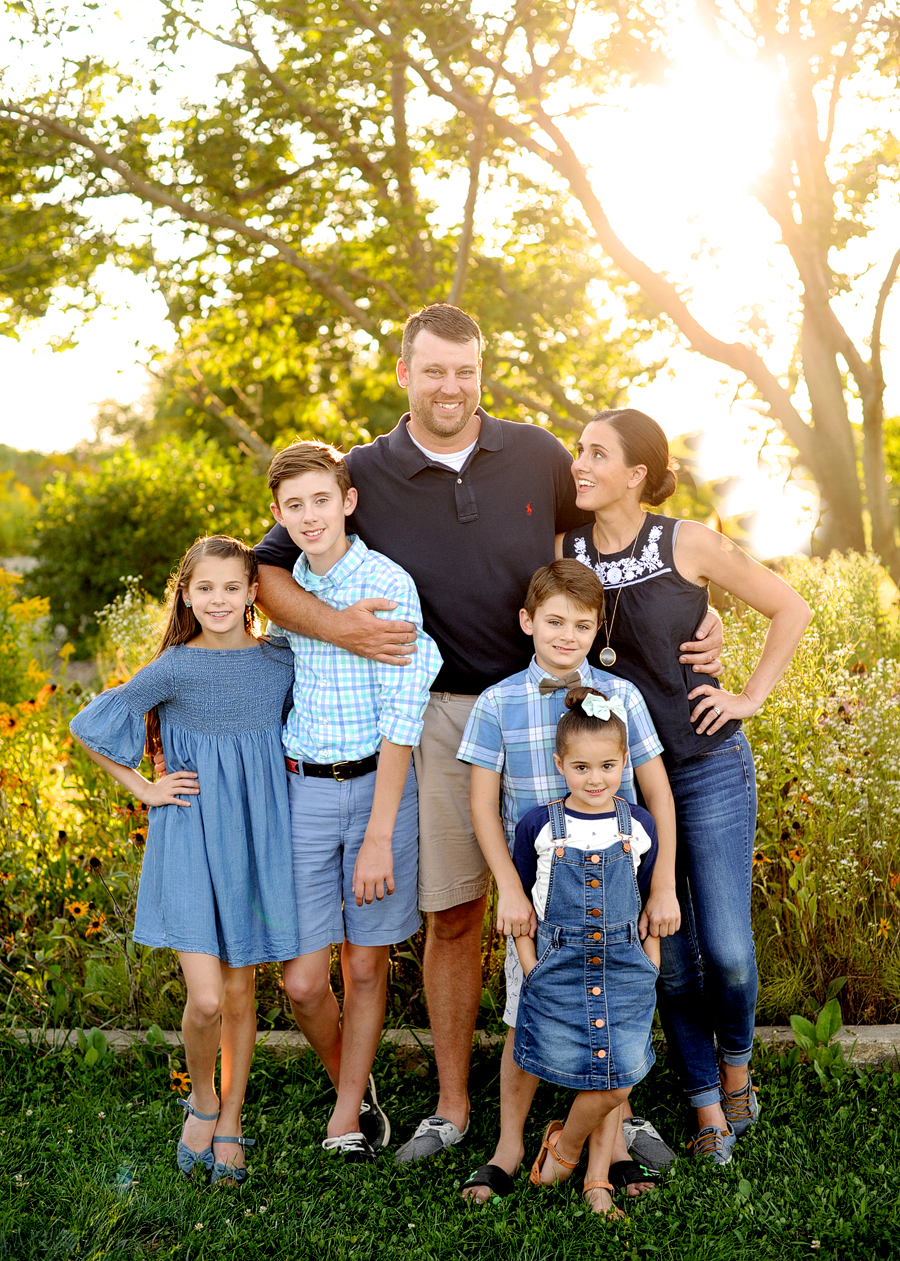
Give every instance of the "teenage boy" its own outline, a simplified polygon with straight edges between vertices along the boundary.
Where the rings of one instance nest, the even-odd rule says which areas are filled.
[[[641,935],[665,936],[678,930],[681,918],[675,892],[675,808],[661,756],[662,747],[641,694],[634,685],[588,664],[586,657],[595,639],[603,610],[603,588],[595,574],[576,561],[562,559],[538,570],[532,578],[520,616],[521,629],[534,640],[534,655],[527,669],[486,690],[478,699],[466,726],[457,757],[471,765],[471,809],[477,840],[498,884],[498,931],[507,935],[505,1022],[510,1026],[500,1066],[501,1132],[492,1161],[472,1175],[464,1189],[478,1201],[512,1190],[511,1178],[524,1156],[524,1126],[539,1080],[515,1065],[513,1054],[516,1015],[523,976],[512,938],[535,932],[534,911],[511,858],[517,821],[532,808],[567,794],[566,783],[554,764],[555,734],[569,688],[589,686],[622,700],[628,715],[628,753],[619,793],[634,804],[634,777],[658,828],[659,851],[649,897],[639,925]],[[629,1160],[619,1129],[613,1162]],[[635,1166],[628,1181],[644,1188]]]
[[[338,1093],[323,1146],[353,1162],[370,1161],[390,1137],[390,1126],[377,1101],[371,1071],[384,1021],[389,947],[417,932],[418,829],[416,779],[410,763],[412,746],[418,745],[429,689],[442,663],[435,643],[423,632],[419,600],[412,580],[399,566],[345,531],[345,520],[356,508],[357,494],[342,456],[324,443],[297,442],[275,455],[268,472],[273,514],[302,551],[292,571],[295,582],[338,610],[368,597],[396,602],[399,615],[417,627],[417,653],[405,671],[368,660],[323,641],[287,632],[295,663],[293,703],[283,735],[289,786],[295,887],[300,927],[300,954],[284,964],[284,982],[297,1023],[322,1062]],[[344,994],[343,1019],[330,983],[331,944],[340,944]]]

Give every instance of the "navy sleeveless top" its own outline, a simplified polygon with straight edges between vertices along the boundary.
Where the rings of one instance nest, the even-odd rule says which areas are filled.
[[[577,559],[598,574],[605,591],[607,627],[612,622],[609,644],[618,655],[613,667],[601,667],[633,683],[642,693],[664,747],[663,761],[671,767],[715,748],[741,728],[741,720],[731,720],[712,736],[698,735],[689,715],[697,701],[687,701],[688,693],[703,682],[719,688],[718,679],[694,673],[690,666],[679,663],[679,644],[690,641],[708,609],[708,591],[683,577],[674,566],[674,543],[680,521],[647,512],[632,553],[632,545],[618,553],[600,555],[594,546],[590,524],[564,534],[563,557]],[[602,626],[588,658],[599,666],[598,653],[607,643]]]

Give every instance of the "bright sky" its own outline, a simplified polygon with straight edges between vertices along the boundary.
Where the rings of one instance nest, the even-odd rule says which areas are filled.
[[[683,27],[675,67],[662,86],[629,95],[626,109],[598,108],[568,132],[589,165],[609,217],[626,244],[653,266],[679,278],[691,273],[693,311],[718,335],[728,340],[737,335],[735,315],[750,297],[777,329],[792,269],[771,222],[748,194],[749,181],[765,167],[772,128],[769,85],[759,67],[723,59],[696,27]],[[84,328],[78,348],[56,355],[45,347],[47,333],[63,331],[57,320],[28,331],[19,344],[0,338],[0,368],[5,384],[0,441],[47,450],[64,449],[88,434],[97,404],[108,397],[131,402],[143,393],[148,378],[141,365],[151,346],[172,346],[161,300],[144,281],[106,269],[102,285],[117,309],[97,316]],[[704,429],[702,473],[709,478],[735,474],[740,478],[726,511],[760,510],[755,546],[764,556],[801,548],[807,535],[811,495],[786,480],[774,441],[760,457],[760,417],[734,400],[738,377],[699,356],[680,349],[670,359],[670,371],[652,385],[631,391],[629,402],[656,416],[670,435]],[[897,207],[892,203],[884,207],[882,228],[862,248],[872,269],[845,299],[842,317],[858,338],[869,329],[876,291],[896,244]],[[197,96],[231,60],[231,52],[193,40],[183,67],[173,68],[172,94]],[[151,19],[155,5],[130,7],[127,26],[109,6],[101,10],[93,38],[124,61],[131,42],[143,38],[134,15]],[[900,410],[900,295],[888,303],[884,330],[889,410]],[[784,368],[789,344],[776,341],[766,353],[771,368]],[[853,117],[840,119],[849,141],[853,136]],[[215,10],[228,9],[227,0],[208,0]],[[705,158],[710,151],[718,156],[713,168]]]

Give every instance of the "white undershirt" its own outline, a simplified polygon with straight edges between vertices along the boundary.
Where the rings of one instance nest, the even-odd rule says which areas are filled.
[[[461,470],[466,461],[478,444],[478,439],[460,451],[447,453],[443,452],[439,453],[428,449],[416,440],[408,429],[409,435],[414,444],[431,460],[446,466],[457,472]]]

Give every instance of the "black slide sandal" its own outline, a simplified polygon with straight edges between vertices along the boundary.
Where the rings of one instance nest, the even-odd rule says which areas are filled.
[[[614,1187],[623,1188],[632,1183],[646,1182],[658,1185],[660,1181],[660,1176],[640,1163],[633,1161],[621,1161],[613,1163],[610,1167],[608,1178]]]
[[[461,1188],[461,1191],[483,1186],[487,1187],[494,1193],[485,1203],[490,1202],[490,1198],[505,1198],[514,1191],[515,1185],[513,1177],[500,1167],[491,1163],[475,1170]]]

